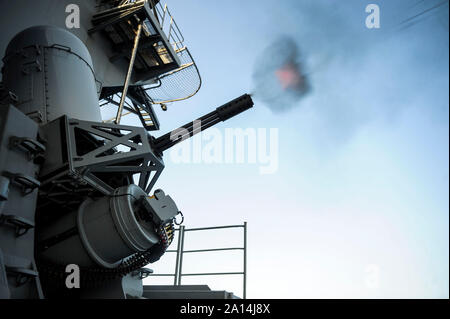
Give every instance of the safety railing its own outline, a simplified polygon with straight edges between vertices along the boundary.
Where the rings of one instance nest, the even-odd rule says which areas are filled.
[[[168,7],[167,4],[162,5],[160,1],[155,5],[153,5],[153,0],[150,0],[152,4],[158,20],[162,30],[166,35],[170,43],[175,51],[179,50],[179,49],[183,48],[184,44],[184,38],[179,28]]]
[[[169,42],[173,47],[175,51],[182,48],[184,45],[184,38],[180,30],[167,5],[167,4],[162,5],[161,1],[151,0],[146,0],[150,4],[152,8],[153,14],[159,22],[161,28],[164,32]],[[144,0],[103,0],[100,4],[116,7],[124,7],[131,4],[144,3]],[[99,7],[103,8],[102,6]]]
[[[164,74],[158,77],[155,85],[148,85],[144,86],[144,89],[152,99],[152,104],[165,104],[185,100],[195,95],[200,89],[202,85],[202,79],[196,63],[187,47],[182,48],[177,50],[176,53],[181,62],[181,66],[179,68]]]
[[[160,273],[162,274],[154,273],[149,276],[174,276],[174,285],[177,286],[181,285],[181,278],[187,276],[203,276],[234,275],[242,275],[243,281],[243,299],[246,299],[247,283],[247,222],[245,222],[241,225],[233,225],[197,228],[186,229],[184,225],[175,230],[178,231],[178,244],[176,250],[168,250],[165,252],[176,253],[176,258],[175,273]],[[194,273],[183,273],[182,270],[184,253],[200,253],[218,251],[229,251],[231,250],[239,250],[243,251],[243,271],[239,272],[216,272]],[[206,249],[184,250],[184,245],[185,233],[189,232],[220,229],[225,229],[227,228],[243,228],[243,247],[234,247],[216,248]]]

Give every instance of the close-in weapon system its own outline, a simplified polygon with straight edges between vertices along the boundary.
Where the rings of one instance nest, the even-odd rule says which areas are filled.
[[[91,14],[90,20],[83,16],[81,29],[68,30],[51,12],[30,18],[28,27],[4,33],[0,47],[4,52],[0,94],[0,298],[38,298],[71,295],[99,298],[112,297],[118,298],[137,297],[132,277],[141,281],[146,272],[145,266],[160,259],[174,239],[176,217],[181,213],[173,199],[162,190],[153,188],[164,167],[163,154],[169,148],[201,131],[251,108],[253,104],[251,97],[246,94],[229,102],[196,120],[157,138],[149,134],[160,127],[153,105],[159,104],[165,109],[167,104],[190,97],[199,90],[201,82],[197,67],[168,8],[157,1],[39,1],[39,5],[59,8],[63,5],[78,4],[84,12]],[[74,265],[80,269],[81,289],[67,289],[67,271]],[[100,108],[106,105],[117,107],[117,114],[113,121],[102,121]],[[119,124],[126,113],[136,115],[143,126],[134,126]],[[14,7],[16,2],[3,2],[1,6]],[[28,1],[30,12],[38,2]],[[26,12],[16,17],[25,21]],[[183,80],[183,87],[176,84]]]

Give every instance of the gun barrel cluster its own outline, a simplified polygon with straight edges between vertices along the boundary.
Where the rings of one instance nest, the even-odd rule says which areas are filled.
[[[251,97],[248,93],[241,96],[219,107],[215,110],[201,117],[155,139],[154,138],[152,146],[155,152],[160,154],[171,147],[188,138],[222,121],[225,121],[249,109],[254,105]]]

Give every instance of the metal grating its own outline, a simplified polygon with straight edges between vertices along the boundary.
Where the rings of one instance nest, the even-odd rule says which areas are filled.
[[[151,98],[153,104],[159,104],[173,102],[183,100],[193,96],[200,90],[202,82],[200,74],[196,64],[186,46],[181,49],[177,50],[177,54],[181,62],[180,68],[166,73],[158,77],[156,85],[145,85],[143,88]]]

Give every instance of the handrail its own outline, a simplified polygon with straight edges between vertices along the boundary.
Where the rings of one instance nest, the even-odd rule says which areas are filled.
[[[179,28],[168,7],[166,3],[163,8],[161,2],[159,2],[153,6],[156,10],[154,12],[156,13],[156,17],[159,21],[161,30],[164,31],[165,28],[168,27],[168,31],[166,34],[167,38],[172,46],[176,50],[184,46],[184,37]],[[166,21],[166,16],[170,18],[170,22],[166,25],[167,19]]]
[[[213,276],[222,275],[243,275],[243,299],[246,299],[247,281],[246,283],[247,273],[247,222],[245,222],[241,225],[233,225],[219,226],[185,229],[185,226],[181,226],[175,230],[179,232],[178,245],[177,250],[166,250],[171,253],[176,252],[177,254],[176,258],[175,273],[170,273],[150,274],[149,276],[174,276],[174,285],[177,286],[181,285],[181,278],[184,276],[206,276],[215,275]],[[208,252],[217,251],[224,251],[228,250],[243,250],[243,272],[222,272],[188,273],[182,273],[183,253],[189,253]],[[240,228],[242,227],[244,231],[243,239],[244,243],[243,247],[230,247],[206,249],[184,250],[184,234],[187,232],[209,230],[232,228]]]

